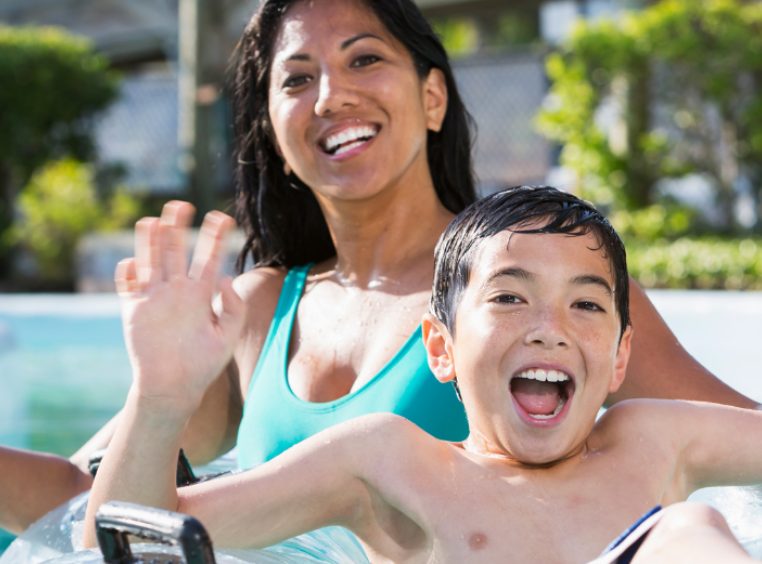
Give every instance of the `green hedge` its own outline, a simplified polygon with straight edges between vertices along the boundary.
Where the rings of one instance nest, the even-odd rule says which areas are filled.
[[[628,262],[631,275],[645,287],[652,288],[725,289],[734,290],[762,290],[762,239],[741,239],[725,240],[705,238],[699,239],[685,238],[672,242],[666,241],[645,243],[631,240],[627,242]]]

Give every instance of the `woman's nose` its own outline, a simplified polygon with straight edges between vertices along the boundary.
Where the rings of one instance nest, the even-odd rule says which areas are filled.
[[[356,106],[358,102],[358,96],[356,88],[348,79],[337,72],[323,72],[320,77],[318,95],[315,105],[315,114],[322,117],[336,113],[344,109]]]

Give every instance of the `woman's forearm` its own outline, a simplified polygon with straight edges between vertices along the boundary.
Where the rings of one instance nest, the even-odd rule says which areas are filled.
[[[93,484],[87,509],[83,541],[86,546],[95,546],[95,515],[101,504],[113,500],[121,500],[173,510],[177,509],[177,495],[175,484],[176,462],[184,430],[190,414],[162,405],[162,400],[141,398],[133,385],[121,416],[119,425],[104,456]]]
[[[53,455],[3,447],[0,447],[0,478],[4,484],[0,489],[0,526],[16,534],[21,532],[38,519],[65,501],[89,488],[92,480],[88,472],[82,469],[65,458]]]
[[[618,392],[607,399],[609,404],[626,398],[645,397],[687,399],[715,402],[747,408],[758,408],[759,404],[728,386],[700,364],[684,349],[644,292],[632,279],[630,288],[630,309],[634,333],[632,343],[632,351],[624,383]]]

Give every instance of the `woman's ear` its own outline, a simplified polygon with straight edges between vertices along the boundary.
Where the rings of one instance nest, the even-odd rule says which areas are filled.
[[[446,82],[444,74],[439,68],[432,68],[425,80],[423,85],[424,105],[427,117],[427,128],[432,131],[440,132],[447,109],[448,95]]]
[[[441,321],[429,313],[423,315],[422,324],[422,330],[424,346],[426,349],[429,368],[438,380],[442,383],[452,381],[455,377],[454,363],[452,356],[452,339],[448,330]]]
[[[631,342],[633,331],[632,326],[627,326],[620,340],[615,361],[614,371],[614,375],[609,387],[609,393],[613,393],[617,391],[624,381],[631,350]]]

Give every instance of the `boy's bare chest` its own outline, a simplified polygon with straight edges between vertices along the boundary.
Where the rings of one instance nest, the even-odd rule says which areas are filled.
[[[440,539],[437,548],[443,561],[547,563],[584,562],[596,557],[605,547],[644,513],[660,502],[661,490],[657,483],[646,475],[641,467],[623,466],[604,473],[591,470],[588,475],[569,476],[564,480],[533,479],[525,475],[502,481],[487,479],[469,481],[474,486],[459,488],[433,502],[427,513],[433,517],[434,537]]]

